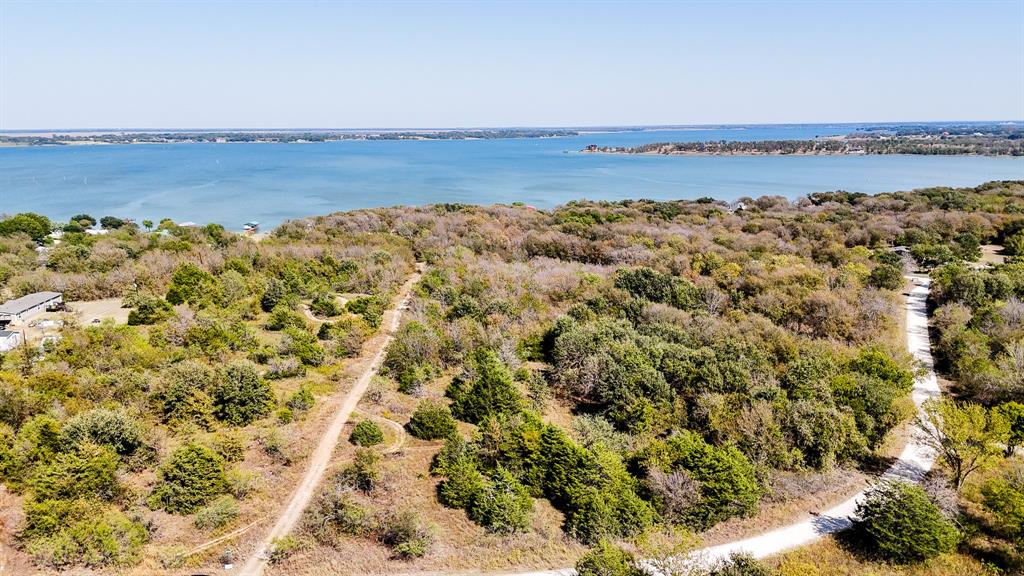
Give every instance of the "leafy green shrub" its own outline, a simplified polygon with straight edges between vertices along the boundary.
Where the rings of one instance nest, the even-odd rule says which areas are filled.
[[[879,348],[872,347],[862,349],[855,358],[850,361],[848,368],[853,371],[878,378],[889,384],[897,390],[908,393],[913,387],[914,376],[910,370],[902,366],[888,354]]]
[[[896,290],[903,286],[904,282],[902,266],[890,264],[880,264],[871,271],[868,281],[869,285],[883,289]]]
[[[287,466],[291,464],[292,459],[286,447],[285,442],[281,435],[277,429],[271,429],[264,434],[260,440],[264,453],[280,464]]]
[[[491,349],[478,349],[471,358],[477,377],[471,382],[465,382],[460,378],[456,379],[449,388],[447,394],[453,400],[452,411],[457,418],[472,423],[481,423],[485,418],[518,412],[525,406],[524,401],[513,381],[511,373]]]
[[[266,330],[279,331],[288,328],[295,328],[302,330],[306,330],[306,321],[302,315],[284,304],[280,304],[273,309],[270,314],[265,325]]]
[[[528,531],[533,503],[528,491],[511,473],[499,467],[492,474],[475,493],[470,500],[466,509],[469,518],[491,532],[505,534]]]
[[[890,264],[880,264],[875,266],[867,280],[868,285],[887,290],[899,290],[904,284],[902,266]]]
[[[700,495],[695,504],[683,514],[686,523],[694,527],[704,529],[733,516],[744,516],[756,511],[760,490],[753,467],[742,453],[733,447],[722,448],[710,445],[698,435],[689,431],[684,431],[663,441],[654,442],[638,456],[648,469],[657,468],[666,473],[684,469],[700,486]]]
[[[421,401],[406,426],[406,430],[414,437],[425,440],[431,440],[447,438],[456,433],[456,424],[448,407],[432,400]]]
[[[1004,249],[1008,255],[1020,256],[1024,256],[1024,230],[1021,230],[1016,233],[1006,238],[1004,242]]]
[[[279,564],[288,558],[301,548],[301,543],[298,539],[291,535],[287,535],[282,537],[274,539],[271,543],[268,560],[270,564]]]
[[[927,494],[919,486],[901,481],[893,481],[880,484],[868,492],[867,496],[858,504],[854,528],[868,550],[887,560],[903,564],[919,562],[954,550],[959,540],[959,534],[956,528],[944,518],[941,512],[928,498]]]
[[[187,303],[193,305],[198,304],[205,299],[209,298],[216,284],[216,280],[211,274],[191,263],[185,262],[178,267],[172,276],[172,280],[166,295],[166,302],[176,305]]]
[[[1024,403],[1016,402],[1006,402],[994,408],[994,413],[1004,420],[1009,428],[1009,432],[1007,436],[1005,455],[1008,457],[1013,455],[1017,447],[1024,444]]]
[[[1006,536],[1024,544],[1024,466],[1018,464],[1015,468],[1011,468],[1004,474],[988,480],[983,484],[981,491],[985,508],[992,513],[996,525]]]
[[[162,508],[171,513],[182,514],[189,514],[211,501],[214,497],[227,491],[228,485],[221,456],[209,448],[195,444],[186,444],[176,449],[167,461],[157,469],[158,483],[147,501],[150,507],[156,509]]]
[[[222,376],[217,370],[197,361],[187,360],[169,367],[162,375],[163,385],[156,395],[163,421],[170,424],[177,424],[191,422],[203,428],[209,428],[213,422],[213,403],[209,394],[219,383]]]
[[[699,293],[693,284],[684,279],[668,275],[664,275],[644,266],[630,270],[622,269],[616,273],[615,286],[628,292],[633,296],[654,302],[669,304],[678,308],[689,309],[697,305]]]
[[[398,391],[410,395],[419,395],[422,391],[424,387],[435,375],[435,370],[430,364],[420,364],[409,367],[396,375],[398,386]]]
[[[279,423],[286,424],[292,422],[293,418],[293,414],[290,408],[286,406],[281,406],[276,412],[276,416]]]
[[[655,512],[650,504],[639,497],[634,490],[632,479],[622,470],[613,471],[614,476],[602,485],[579,488],[573,493],[566,509],[565,532],[584,543],[593,543],[603,538],[620,538],[632,536],[653,524],[657,518]]]
[[[217,498],[205,507],[199,510],[194,519],[194,523],[197,528],[204,529],[216,529],[225,526],[237,518],[239,514],[239,508],[237,502],[232,496],[226,495]]]
[[[476,461],[469,454],[451,455],[452,442],[460,442],[465,445],[464,441],[459,440],[450,440],[442,452],[436,457],[431,471],[446,477],[438,486],[438,499],[445,506],[456,508],[466,508],[477,500],[484,488],[485,477],[478,469]]]
[[[344,311],[332,294],[321,293],[316,295],[311,302],[310,307],[310,311],[317,316],[322,317],[331,317],[339,315]]]
[[[665,358],[657,362],[651,344],[625,319],[602,318],[583,323],[566,318],[558,322],[551,334],[552,383],[567,393],[576,396],[601,409],[604,417],[615,424],[617,428],[634,433],[644,432],[652,426],[657,408],[667,409],[672,392],[664,374],[658,370],[658,362],[678,373],[676,385],[682,388],[692,386],[704,391],[725,389],[725,381],[735,386],[745,380],[740,376],[725,378],[717,366],[709,366],[698,371],[690,358]]]
[[[575,569],[578,576],[644,576],[645,572],[639,568],[633,555],[627,551],[618,547],[606,540],[601,540],[576,562]]]
[[[368,420],[363,420],[354,427],[349,437],[349,441],[353,444],[366,447],[381,444],[384,440],[384,435],[382,430],[375,422]]]
[[[434,527],[423,519],[415,511],[407,511],[389,515],[381,524],[380,541],[390,547],[398,558],[405,559],[411,559],[425,555],[434,541]]]
[[[10,236],[21,233],[28,236],[37,242],[42,242],[52,229],[52,223],[44,216],[34,213],[20,213],[0,220],[0,236]]]
[[[434,367],[439,361],[439,340],[430,328],[418,321],[410,321],[402,326],[389,346],[383,364],[383,372],[398,381],[400,391],[415,395],[436,371]]]
[[[44,534],[36,534],[27,541],[27,549],[37,563],[59,569],[78,564],[89,567],[126,566],[137,564],[142,558],[142,550],[149,537],[148,531],[141,523],[131,520],[118,510],[80,500],[72,502],[59,502],[63,507],[59,517],[50,522],[51,530]]]
[[[379,296],[374,295],[356,298],[347,302],[346,308],[349,312],[361,316],[369,326],[375,329],[380,326],[386,306],[385,300]]]
[[[353,462],[348,466],[340,471],[336,479],[338,484],[355,488],[367,494],[377,488],[381,480],[380,463],[380,455],[371,449],[362,448],[357,450]]]
[[[70,500],[81,498],[114,499],[119,487],[116,476],[119,459],[111,449],[90,444],[83,444],[77,451],[57,454],[50,462],[38,465],[29,483],[35,500],[41,502],[47,500]]]
[[[371,518],[369,512],[362,506],[355,502],[350,493],[345,488],[339,489],[337,487],[321,493],[314,501],[304,514],[302,521],[302,529],[320,543],[330,545],[335,543],[339,535],[348,535],[355,536],[367,534],[371,527]]]
[[[246,440],[241,433],[233,431],[224,431],[216,434],[210,442],[210,447],[227,462],[237,462],[243,459],[246,446]]]
[[[101,217],[100,222],[102,229],[118,229],[123,227],[127,222],[123,219],[108,215]]]
[[[820,400],[802,399],[790,403],[787,410],[786,427],[793,446],[799,450],[805,464],[815,469],[822,470],[830,468],[838,461],[847,460],[861,456],[867,449],[867,440],[858,432],[855,414],[848,407],[836,407]]]
[[[261,378],[255,366],[247,362],[235,362],[228,365],[223,376],[213,389],[212,394],[215,415],[218,419],[231,425],[244,426],[268,414],[272,408],[274,400],[270,386]]]
[[[83,227],[91,227],[97,224],[97,220],[89,214],[78,214],[70,218],[69,222],[75,222],[79,224]]]
[[[290,308],[290,304],[295,301],[295,297],[284,282],[277,278],[270,278],[267,282],[260,300],[260,306],[263,311],[270,312],[282,304]]]
[[[282,340],[280,349],[281,353],[295,356],[302,364],[310,366],[318,366],[324,363],[326,354],[325,350],[319,343],[314,335],[300,328],[289,327],[284,329],[284,337]]]
[[[363,344],[373,331],[361,317],[353,316],[345,316],[332,323],[328,322],[320,325],[317,336],[320,341],[331,341],[331,351],[336,357],[347,358],[356,356],[361,350]]]
[[[734,553],[725,559],[721,559],[713,564],[706,576],[774,576],[776,572],[764,565],[748,554],[738,553]]]
[[[35,462],[51,460],[61,448],[61,437],[60,422],[48,414],[39,414],[26,420],[16,435],[6,424],[0,427],[0,472],[10,485],[19,487],[25,482],[27,473],[25,469]]]
[[[154,297],[144,297],[138,301],[133,310],[130,311],[127,321],[128,325],[151,325],[169,318],[173,313],[173,309],[170,303],[163,299]]]
[[[289,408],[297,412],[304,412],[309,410],[315,405],[315,399],[313,393],[305,386],[303,386],[290,397],[286,403]]]
[[[141,433],[135,421],[122,410],[94,409],[74,417],[65,424],[62,431],[63,443],[66,448],[73,448],[84,442],[91,442],[96,444],[108,446],[120,455],[125,456],[133,454],[143,443]]]
[[[228,492],[233,495],[236,499],[242,499],[256,491],[259,484],[259,478],[255,473],[243,470],[233,469],[226,472],[226,478],[228,485]]]
[[[911,246],[911,253],[915,260],[922,266],[928,268],[932,268],[955,261],[957,257],[950,246],[943,244],[933,244],[919,243]]]

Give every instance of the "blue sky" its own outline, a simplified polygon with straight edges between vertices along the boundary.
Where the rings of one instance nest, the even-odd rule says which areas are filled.
[[[0,0],[0,129],[49,128],[205,128],[539,126],[1024,119],[1024,0],[955,2],[732,2],[584,3],[519,2],[379,3],[309,2],[61,2]]]

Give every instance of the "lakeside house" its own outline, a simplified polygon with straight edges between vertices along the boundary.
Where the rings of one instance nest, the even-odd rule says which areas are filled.
[[[21,337],[19,332],[4,330],[0,330],[0,352],[7,352],[17,347],[20,343],[20,339]]]
[[[45,291],[31,294],[15,299],[6,302],[0,306],[0,321],[13,322],[26,320],[49,309],[63,304],[63,295],[59,292]]]

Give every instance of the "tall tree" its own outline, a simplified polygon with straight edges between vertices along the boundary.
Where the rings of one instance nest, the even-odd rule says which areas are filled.
[[[936,451],[940,460],[950,469],[951,484],[959,492],[970,475],[989,466],[1003,457],[1004,446],[1009,434],[1009,426],[1005,418],[996,412],[987,410],[979,404],[956,402],[946,398],[938,400],[930,400],[923,406],[923,414],[918,416],[915,425],[923,434],[925,443]]]

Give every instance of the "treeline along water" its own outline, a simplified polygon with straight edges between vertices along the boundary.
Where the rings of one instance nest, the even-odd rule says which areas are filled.
[[[83,212],[156,220],[167,216],[178,221],[217,222],[236,230],[246,221],[258,220],[268,227],[290,218],[365,207],[452,202],[483,204],[522,202],[542,208],[581,198],[614,200],[628,198],[676,199],[707,196],[727,200],[773,194],[794,197],[817,191],[841,189],[871,193],[936,185],[967,186],[993,179],[1024,179],[1024,158],[901,156],[702,157],[662,157],[579,154],[584,145],[631,146],[656,141],[803,139],[851,132],[850,125],[802,125],[736,128],[585,133],[573,137],[488,140],[409,141],[350,141],[303,144],[159,144],[0,148],[0,212],[38,211],[56,219]]]

